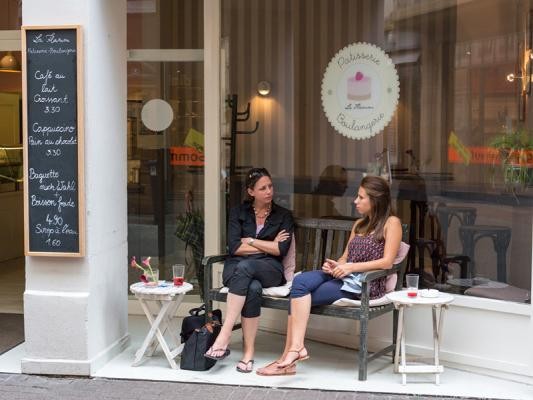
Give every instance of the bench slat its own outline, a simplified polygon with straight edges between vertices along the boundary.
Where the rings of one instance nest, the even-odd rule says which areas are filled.
[[[315,232],[315,239],[314,246],[313,259],[312,270],[314,270],[318,269],[318,266],[322,257],[322,229],[317,228]]]

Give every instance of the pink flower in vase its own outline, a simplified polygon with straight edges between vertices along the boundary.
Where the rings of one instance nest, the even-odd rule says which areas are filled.
[[[147,286],[158,286],[158,270],[151,267],[150,262],[151,257],[148,257],[143,260],[142,263],[145,267],[138,264],[134,255],[131,260],[130,264],[132,268],[136,268],[142,271],[142,275],[140,276],[140,280]]]

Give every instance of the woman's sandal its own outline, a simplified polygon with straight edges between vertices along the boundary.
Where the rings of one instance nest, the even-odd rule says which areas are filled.
[[[204,357],[215,360],[219,361],[225,359],[230,353],[230,349],[226,348],[227,349],[209,349],[204,355]],[[213,352],[219,353],[217,352],[223,352],[221,355],[217,356],[212,355]],[[211,354],[207,354],[210,352],[211,352]]]
[[[254,361],[252,358],[251,360],[247,361],[244,360],[240,360],[237,365],[236,368],[237,371],[243,373],[250,373],[253,371]],[[241,364],[245,366],[245,368],[241,368],[240,366]]]
[[[274,376],[295,375],[296,373],[296,364],[294,363],[284,367],[280,367],[278,361],[274,361],[269,364],[257,370],[255,374],[262,376]]]
[[[287,353],[288,356],[290,352],[291,353],[296,353],[297,355],[296,359],[291,360],[289,364],[285,365],[279,365],[279,362],[278,364],[278,368],[284,368],[291,365],[295,365],[297,362],[302,361],[308,360],[310,358],[307,351],[304,346],[301,349],[297,350],[289,350]],[[300,353],[304,350],[305,350],[305,354],[303,355]]]

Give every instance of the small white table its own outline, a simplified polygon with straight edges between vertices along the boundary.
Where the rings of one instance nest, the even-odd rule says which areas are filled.
[[[435,374],[435,383],[439,385],[439,374],[443,372],[443,367],[439,362],[439,356],[444,310],[448,308],[448,304],[454,300],[453,296],[447,293],[439,292],[438,297],[421,297],[422,290],[420,290],[417,297],[411,298],[407,296],[407,291],[398,291],[390,293],[386,295],[389,300],[394,303],[395,308],[399,310],[399,318],[397,330],[397,340],[394,361],[394,372],[402,374],[402,384],[406,385],[406,373],[428,373]],[[434,365],[407,365],[405,349],[404,308],[412,306],[432,306],[434,350]],[[401,358],[399,359],[400,347],[401,349]],[[437,310],[439,315],[437,321]]]
[[[151,357],[156,349],[159,343],[171,367],[175,369],[179,368],[173,359],[181,353],[183,346],[177,336],[178,328],[173,328],[171,324],[172,317],[181,303],[186,293],[193,289],[192,285],[186,282],[181,286],[175,286],[170,282],[165,282],[161,281],[159,286],[155,287],[149,287],[140,282],[131,285],[130,290],[139,301],[151,327],[143,342],[142,346],[137,350],[135,359],[132,366],[136,366],[140,365],[144,356]],[[173,351],[169,346],[165,340],[164,335],[167,330],[169,334]],[[156,308],[155,313],[150,309],[149,304],[153,304]]]

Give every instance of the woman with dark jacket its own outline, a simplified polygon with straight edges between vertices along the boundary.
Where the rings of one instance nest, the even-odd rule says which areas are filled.
[[[243,333],[243,357],[236,367],[237,371],[247,373],[252,371],[255,339],[258,327],[261,304],[262,288],[284,285],[285,281],[282,260],[289,250],[294,226],[294,222],[291,212],[273,202],[274,190],[270,174],[265,168],[253,168],[248,173],[246,179],[246,188],[249,199],[230,211],[228,231],[228,248],[230,256],[225,263],[223,273],[223,282],[228,289],[226,318],[220,333],[211,348],[205,353],[206,357],[218,360],[222,360],[230,354],[229,345],[234,324],[240,313]]]

